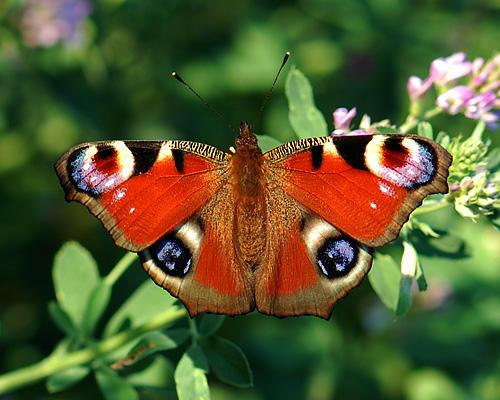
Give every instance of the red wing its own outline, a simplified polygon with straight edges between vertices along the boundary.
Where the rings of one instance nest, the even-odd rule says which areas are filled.
[[[85,205],[91,213],[98,217],[105,227],[111,234],[117,245],[131,251],[139,251],[150,245],[201,209],[227,179],[229,171],[229,159],[225,153],[207,145],[192,142],[178,141],[154,142],[142,141],[113,141],[82,144],[70,150],[58,160],[55,167],[68,201],[75,200]]]
[[[333,137],[306,139],[286,144],[265,154],[271,174],[271,180],[302,205],[354,239],[373,247],[380,246],[396,238],[403,223],[407,221],[409,215],[422,201],[425,196],[434,193],[446,193],[448,169],[452,157],[439,145],[428,139],[414,136],[392,135],[346,135]]]
[[[236,256],[233,235],[234,202],[231,185],[226,185],[220,189],[205,207],[195,216],[140,253],[142,263],[144,268],[156,283],[166,289],[174,296],[179,298],[185,305],[191,316],[204,312],[219,313],[234,315],[246,313],[254,309],[253,276],[251,269],[239,262]]]

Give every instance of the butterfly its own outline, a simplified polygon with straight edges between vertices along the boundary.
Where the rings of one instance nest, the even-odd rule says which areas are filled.
[[[81,144],[71,149],[58,160],[55,167],[68,201],[80,202],[101,221],[119,247],[138,253],[144,269],[157,284],[182,301],[192,316],[205,312],[236,315],[255,310],[280,317],[306,315],[329,318],[334,304],[360,283],[371,267],[373,249],[396,239],[402,226],[427,195],[448,192],[447,179],[451,155],[438,144],[424,137],[390,134],[342,135],[295,140],[263,153],[250,126],[242,121],[232,152],[225,152],[206,144],[187,141],[106,141]]]

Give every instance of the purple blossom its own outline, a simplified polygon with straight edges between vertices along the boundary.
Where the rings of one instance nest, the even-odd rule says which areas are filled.
[[[488,112],[487,112],[482,115],[481,118],[486,124],[487,126],[490,130],[494,130],[498,129],[499,125],[500,117],[500,110],[496,110]]]
[[[408,79],[407,86],[407,91],[409,96],[412,101],[414,101],[426,94],[431,87],[433,83],[433,79],[428,77],[425,81],[416,76],[412,76]]]
[[[334,125],[336,130],[348,131],[351,123],[353,119],[356,115],[357,111],[355,107],[350,110],[343,108],[337,108],[333,113],[333,119]]]
[[[24,40],[27,45],[33,47],[50,47],[61,41],[67,44],[74,44],[78,42],[81,37],[82,24],[90,13],[91,7],[88,0],[28,0],[22,17],[21,24]]]
[[[477,95],[469,99],[465,107],[465,117],[473,119],[480,119],[486,113],[491,110],[496,100],[496,96],[494,92],[488,91]]]
[[[473,63],[467,61],[465,53],[460,52],[452,55],[446,58],[438,58],[432,62],[430,70],[430,78],[439,86],[443,86],[458,79],[467,75],[473,71]]]
[[[363,129],[357,129],[352,131],[346,134],[351,135],[365,135],[370,134],[375,132],[369,132]]]
[[[500,55],[497,55],[485,64],[483,58],[478,58],[474,60],[473,65],[473,78],[471,83],[473,87],[478,87],[483,85],[489,82],[494,82],[498,83],[500,72]]]
[[[468,101],[474,97],[474,91],[467,86],[461,85],[452,88],[441,95],[437,98],[436,103],[439,107],[446,111],[450,114],[454,115],[465,109]]]

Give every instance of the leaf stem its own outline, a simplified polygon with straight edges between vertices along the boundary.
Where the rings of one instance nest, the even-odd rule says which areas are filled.
[[[399,128],[400,131],[404,133],[408,133],[411,129],[415,128],[420,122],[429,120],[430,119],[442,113],[443,111],[440,107],[436,107],[427,111],[419,118],[410,118],[405,121]]]
[[[198,340],[200,335],[197,328],[195,320],[192,318],[188,318],[189,325],[189,329],[192,337],[193,344],[196,344]]]
[[[139,326],[117,334],[98,343],[93,346],[74,352],[48,357],[35,364],[20,369],[0,376],[0,395],[29,384],[30,384],[47,377],[59,371],[76,366],[87,364],[105,354],[112,352],[145,333],[166,327],[180,319],[187,316],[185,309],[181,308],[172,307],[143,324]]]
[[[441,201],[430,203],[424,204],[413,211],[412,216],[416,216],[421,215],[440,210],[446,207],[450,203],[445,200],[441,200]]]
[[[104,281],[108,286],[113,286],[116,282],[136,259],[137,257],[136,253],[128,252],[119,261],[105,278]]]

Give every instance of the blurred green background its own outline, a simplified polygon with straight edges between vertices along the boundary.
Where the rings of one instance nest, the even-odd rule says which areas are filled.
[[[464,50],[471,57],[490,57],[500,44],[500,3],[496,0],[414,1],[381,0],[217,1],[74,0],[57,10],[57,0],[4,0],[0,2],[0,284],[0,374],[46,357],[61,336],[48,317],[47,302],[54,297],[51,279],[52,255],[68,239],[78,240],[94,254],[104,274],[123,255],[97,221],[80,205],[66,203],[52,166],[58,156],[76,143],[102,139],[187,139],[201,141],[227,149],[236,135],[227,125],[238,126],[240,119],[248,119],[258,131],[285,141],[292,137],[282,79],[261,120],[258,111],[286,49],[292,51],[292,62],[311,79],[319,109],[329,118],[334,108],[353,105],[376,120],[387,118],[400,123],[407,112],[406,80],[411,73],[425,78],[432,59]],[[366,282],[336,306],[331,322],[306,317],[282,320],[255,314],[226,320],[221,333],[240,345],[249,358],[256,379],[254,388],[237,390],[208,377],[214,399],[362,399],[500,399],[500,236],[489,226],[460,220],[450,209],[432,216],[432,225],[451,233],[435,243],[441,250],[422,255],[431,288],[419,297],[409,315],[396,320],[383,306]],[[9,399],[37,398],[76,399],[100,396],[91,377],[85,383],[59,395],[48,396],[42,383],[5,397]],[[146,276],[137,264],[121,281],[111,301],[118,306]],[[229,120],[227,124],[219,120],[169,75],[175,69]],[[452,133],[469,133],[474,123],[461,118],[441,117],[434,126]],[[498,131],[490,136],[499,144]]]

